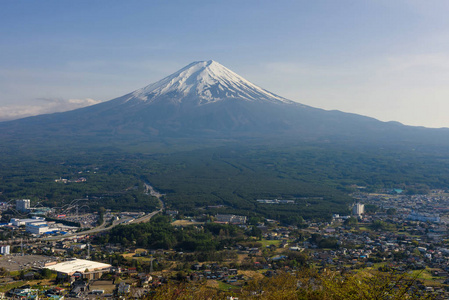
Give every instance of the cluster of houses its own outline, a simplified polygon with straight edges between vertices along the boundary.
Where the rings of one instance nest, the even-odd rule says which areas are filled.
[[[235,225],[240,224],[246,224],[247,220],[247,218],[248,217],[244,216],[229,214],[218,214],[216,215],[215,216],[215,221],[216,223],[235,224]]]
[[[232,269],[225,267],[221,267],[218,263],[208,264],[201,264],[197,263],[192,266],[193,272],[189,275],[188,280],[195,281],[200,281],[206,279],[226,280],[226,282],[235,282],[243,278],[242,275],[238,275],[238,269]]]
[[[63,183],[65,184],[75,182],[73,183],[77,183],[86,182],[87,180],[87,179],[83,177],[79,177],[79,178],[72,180],[67,179],[63,178],[55,179],[55,182],[59,183]]]
[[[441,216],[449,214],[449,195],[440,190],[434,190],[431,194],[425,195],[407,195],[399,194],[395,195],[387,194],[380,194],[358,193],[353,196],[364,203],[373,204],[384,209],[394,209],[396,212],[396,217],[405,220],[438,223],[449,223],[449,218],[444,218]]]
[[[332,223],[308,223],[309,228],[282,227],[275,224],[258,224],[263,240],[271,241],[266,246],[237,244],[230,247],[237,255],[246,254],[252,269],[266,269],[265,274],[273,274],[283,261],[289,261],[289,255],[301,255],[287,251],[305,251],[314,264],[342,271],[368,267],[383,268],[388,271],[395,270],[401,272],[420,269],[430,270],[434,279],[440,283],[449,285],[449,249],[444,241],[449,237],[446,224],[440,220],[427,218],[436,211],[442,212],[444,203],[449,204],[449,198],[441,194],[433,196],[412,196],[396,195],[385,196],[360,194],[357,199],[362,202],[376,205],[385,209],[394,208],[396,214],[388,214],[384,211],[376,213],[366,214],[364,204],[357,203],[353,213],[359,217],[359,223],[349,226],[345,221],[349,216],[341,217],[336,215]],[[76,281],[80,278],[95,279],[112,270],[111,265],[85,260],[66,260],[63,265],[54,264],[45,266]],[[197,263],[192,265],[186,279],[191,281],[212,280],[219,280],[231,283],[245,279],[237,268],[231,268],[232,264],[223,267],[218,263],[201,264]],[[81,254],[89,251],[109,254],[125,252],[121,245],[97,245],[95,250],[85,241],[61,241],[37,245],[33,251],[49,251],[57,255],[68,256],[68,252]],[[165,279],[154,276],[154,280],[147,274],[139,274],[135,268],[127,268],[126,272],[131,276],[138,277],[139,287],[143,289],[162,284]],[[246,216],[227,214],[216,214],[215,219],[217,223],[235,224],[250,231]],[[12,219],[10,226],[44,227],[45,218],[34,217],[30,219]],[[153,255],[176,260],[177,255],[170,255],[174,251],[156,250],[149,250],[139,254],[139,256]],[[121,282],[117,287],[117,294],[122,295],[129,295],[133,289],[131,283]],[[313,236],[336,241],[333,247],[324,248]],[[72,293],[76,295],[85,292],[88,287],[80,285]],[[141,213],[122,213],[121,217],[137,218]],[[377,221],[392,227],[376,228],[372,225]],[[270,256],[266,256],[265,246],[271,249]],[[425,218],[413,218],[412,210],[416,216]],[[124,270],[116,268],[117,273]],[[178,214],[174,210],[172,215]],[[50,229],[49,222],[45,222]],[[418,203],[411,204],[414,200]],[[244,268],[241,264],[239,268]]]
[[[408,222],[404,228],[389,232],[385,231],[370,232],[361,230],[346,230],[343,226],[337,227],[330,234],[326,229],[312,228],[307,229],[311,233],[320,234],[325,238],[333,237],[337,239],[339,247],[335,249],[321,249],[309,240],[296,242],[305,249],[313,249],[311,257],[317,264],[332,266],[338,270],[362,267],[372,267],[376,263],[382,263],[390,268],[400,271],[429,268],[435,271],[438,276],[442,276],[441,282],[449,282],[449,250],[442,240],[448,236],[446,226],[434,224],[415,222]],[[397,226],[405,224],[398,221]],[[369,226],[361,222],[360,226]]]
[[[258,203],[269,204],[295,204],[295,200],[291,200],[269,199],[258,199],[256,200]]]

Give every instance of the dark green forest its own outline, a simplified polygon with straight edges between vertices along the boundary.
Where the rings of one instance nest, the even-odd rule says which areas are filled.
[[[287,224],[299,224],[303,219],[327,219],[334,213],[347,213],[351,201],[350,193],[355,191],[354,186],[366,186],[368,191],[395,187],[404,189],[407,193],[424,193],[431,188],[448,188],[449,176],[445,171],[449,167],[449,162],[444,153],[416,151],[412,149],[384,149],[380,147],[352,147],[333,145],[292,144],[267,146],[238,143],[228,143],[223,146],[191,147],[184,151],[179,149],[167,151],[137,145],[133,148],[122,149],[118,148],[63,149],[59,151],[39,151],[5,152],[0,158],[0,201],[8,201],[19,198],[30,198],[34,204],[59,207],[76,199],[89,197],[89,209],[96,210],[102,207],[116,211],[130,210],[141,211],[152,211],[158,206],[156,199],[144,193],[143,183],[148,182],[165,195],[166,208],[179,210],[183,214],[195,216],[204,214],[233,213],[251,216],[262,216],[283,221]],[[294,204],[275,205],[257,203],[256,199],[283,199],[294,200]],[[54,181],[60,178],[75,180],[81,177],[86,178],[86,182],[70,182],[66,184]]]
[[[222,224],[208,223],[200,230],[192,226],[179,229],[171,225],[171,218],[164,216],[157,216],[148,223],[132,224],[125,226],[124,225],[115,227],[109,232],[98,237],[96,242],[100,244],[111,243],[119,243],[125,246],[130,246],[134,245],[138,247],[154,249],[176,249],[186,251],[192,251],[207,252],[223,250],[225,246],[233,245],[236,242],[245,240],[244,231],[236,226]]]

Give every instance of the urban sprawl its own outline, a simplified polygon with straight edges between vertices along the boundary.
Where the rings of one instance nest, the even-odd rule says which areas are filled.
[[[419,288],[443,299],[449,297],[449,253],[448,236],[449,194],[442,190],[435,190],[427,195],[404,195],[402,189],[388,190],[377,193],[365,193],[361,187],[358,192],[353,194],[354,202],[348,215],[334,214],[330,222],[313,222],[305,220],[303,226],[284,226],[277,220],[266,219],[251,223],[249,216],[229,214],[204,215],[200,217],[186,217],[173,210],[160,210],[162,214],[167,216],[176,230],[191,228],[202,231],[208,223],[231,224],[243,232],[245,237],[221,250],[223,256],[219,259],[196,257],[186,249],[147,249],[116,243],[99,243],[96,237],[119,225],[136,224],[148,220],[160,212],[124,212],[118,213],[107,210],[101,217],[98,213],[73,211],[69,214],[57,209],[33,206],[30,200],[22,199],[0,204],[1,211],[15,211],[17,216],[0,225],[1,243],[0,250],[1,298],[20,298],[49,297],[53,299],[74,298],[86,298],[143,297],[171,280],[194,282],[218,282],[230,289],[242,287],[256,278],[273,276],[280,272],[292,272],[300,257],[306,260],[302,262],[318,269],[327,269],[343,272],[357,272],[361,270],[415,274],[419,281]],[[257,203],[268,206],[294,204],[295,200],[261,199]],[[223,229],[219,234],[224,236],[228,234]]]

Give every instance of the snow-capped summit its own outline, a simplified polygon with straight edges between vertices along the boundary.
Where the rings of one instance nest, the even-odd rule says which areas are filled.
[[[150,103],[161,101],[169,101],[177,103],[190,102],[201,105],[215,102],[227,99],[239,99],[249,101],[266,101],[276,103],[291,103],[293,102],[269,92],[257,86],[215,61],[214,60],[194,62],[169,76],[157,82],[135,91],[127,95],[125,101],[138,99]]]

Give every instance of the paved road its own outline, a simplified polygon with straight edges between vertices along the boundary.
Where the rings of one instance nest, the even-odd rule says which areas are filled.
[[[146,192],[149,192],[151,196],[152,196],[156,197],[159,201],[161,205],[161,210],[165,209],[165,204],[162,200],[162,197],[166,195],[164,194],[162,194],[156,191],[150,184],[146,183],[144,183]]]
[[[150,195],[156,197],[159,201],[161,205],[160,209],[152,212],[141,217],[136,219],[129,218],[124,220],[122,219],[114,221],[112,225],[106,227],[106,222],[95,228],[88,230],[76,233],[68,234],[60,236],[55,236],[40,238],[40,240],[45,241],[54,241],[61,240],[73,237],[80,236],[88,235],[100,232],[109,230],[120,224],[125,224],[123,225],[134,223],[141,223],[150,221],[151,218],[157,214],[163,212],[165,205],[161,198],[165,195],[161,194],[155,190],[150,184],[144,183],[146,192],[150,193]]]
[[[160,209],[144,216],[135,220],[133,223],[140,223],[147,222],[155,215],[160,212],[161,212],[165,209],[165,205],[163,201],[162,202],[162,197],[165,195],[156,191],[150,184],[146,183],[144,183],[145,187],[145,191],[148,193],[150,193],[150,195],[155,197],[159,200],[161,207]]]

